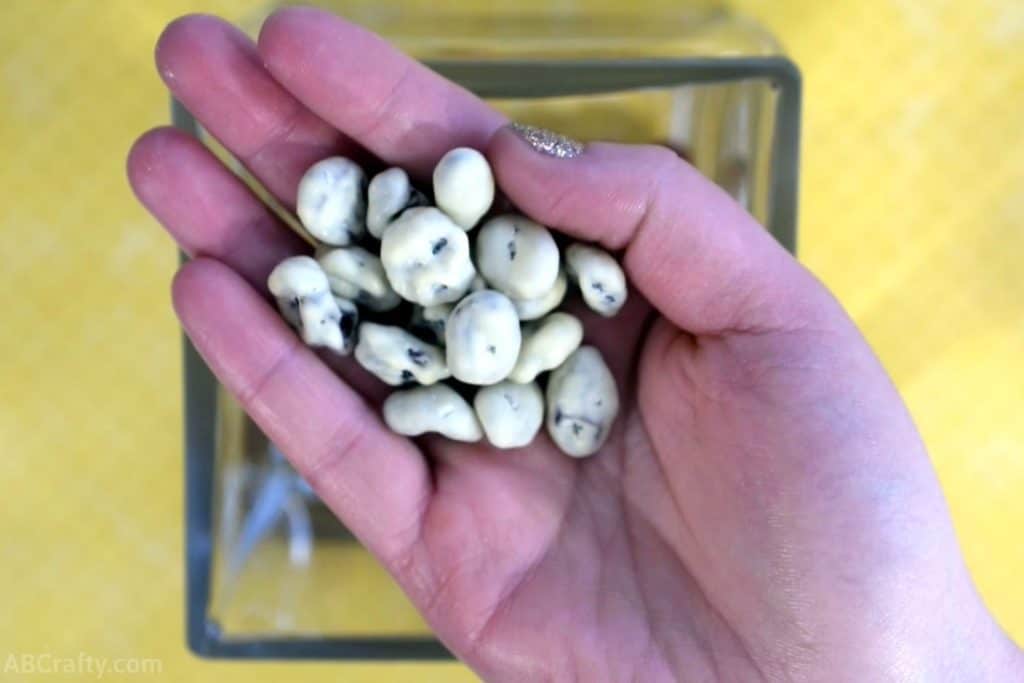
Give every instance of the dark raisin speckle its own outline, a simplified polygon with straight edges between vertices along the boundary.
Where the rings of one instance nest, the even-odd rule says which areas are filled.
[[[427,365],[429,361],[425,352],[421,349],[411,347],[407,349],[407,355],[412,362],[419,367],[423,367]]]
[[[401,377],[402,382],[412,382],[415,378],[412,372],[406,369],[407,370],[402,370]]]
[[[448,242],[447,238],[442,238],[433,244],[431,250],[433,255],[436,255],[447,246]]]
[[[510,240],[507,244],[507,247],[510,261],[514,261],[517,254],[516,244],[514,240]]]
[[[583,415],[563,414],[560,410],[556,410],[554,418],[556,427],[563,418],[571,421],[571,430],[575,436],[580,436],[588,425],[594,430],[593,440],[600,440],[604,427],[600,422]]]
[[[616,298],[612,295],[608,294],[605,294],[603,298],[605,302],[609,304],[613,304],[616,302]]]
[[[346,338],[353,334],[356,324],[356,316],[355,314],[343,312],[339,321],[339,324],[342,335]]]
[[[496,354],[496,346],[494,345],[488,345],[487,348],[488,352],[492,354]]]

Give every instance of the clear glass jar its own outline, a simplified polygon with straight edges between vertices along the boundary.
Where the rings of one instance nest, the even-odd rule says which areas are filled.
[[[541,2],[516,2],[515,11],[465,3],[457,11],[413,1],[390,4],[333,1],[319,3],[373,29],[441,73],[479,94],[517,121],[547,127],[577,138],[664,144],[676,150],[737,198],[787,248],[794,251],[800,108],[800,77],[772,37],[757,25],[724,12],[719,2],[643,3],[626,9],[618,2],[574,3],[565,11]],[[190,344],[185,339],[188,642],[201,656],[411,659],[449,657],[391,579],[318,500],[215,379]],[[206,140],[189,113],[174,103],[174,123]],[[272,5],[237,19],[254,34]]]

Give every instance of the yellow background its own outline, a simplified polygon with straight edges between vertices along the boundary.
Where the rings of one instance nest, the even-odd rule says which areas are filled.
[[[255,4],[241,0],[9,0],[0,5],[0,427],[0,662],[10,652],[158,657],[171,679],[261,680],[469,680],[457,665],[203,663],[185,651],[183,629],[182,459],[179,337],[167,295],[176,257],[170,241],[132,199],[123,176],[123,157],[136,133],[167,120],[166,94],[151,65],[151,45],[168,19],[196,9],[243,17]],[[828,283],[857,319],[898,383],[927,441],[948,495],[967,558],[986,601],[1018,642],[1024,641],[1024,471],[1024,361],[1024,26],[1024,5],[1017,0],[879,0],[848,2],[745,0],[735,4],[772,28],[804,70],[806,90],[800,257]]]

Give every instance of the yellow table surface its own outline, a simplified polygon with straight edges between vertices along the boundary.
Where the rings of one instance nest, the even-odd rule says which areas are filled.
[[[158,658],[171,680],[399,680],[471,680],[459,665],[205,663],[189,654],[184,645],[180,347],[167,290],[176,259],[171,242],[133,200],[124,180],[123,157],[136,133],[167,120],[166,95],[151,66],[152,44],[166,21],[183,12],[201,10],[240,16],[261,4],[239,0],[8,0],[0,6],[0,435],[0,478],[5,490],[0,521],[0,670],[9,653]],[[743,0],[736,6],[770,26],[804,70],[806,91],[800,256],[849,307],[899,385],[926,439],[948,495],[969,564],[988,604],[1018,642],[1024,641],[1024,419],[1024,276],[1024,5],[1017,0],[877,0],[854,2]]]

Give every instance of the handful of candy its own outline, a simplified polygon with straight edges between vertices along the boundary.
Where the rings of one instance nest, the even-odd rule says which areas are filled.
[[[616,315],[627,299],[626,278],[615,258],[597,247],[573,242],[562,249],[551,230],[520,214],[505,213],[487,218],[495,199],[495,180],[485,156],[468,147],[449,150],[433,170],[432,206],[426,193],[414,187],[405,170],[391,167],[367,182],[365,172],[348,158],[334,157],[316,163],[304,175],[298,188],[297,213],[305,229],[320,243],[316,255],[285,258],[271,273],[267,282],[281,312],[308,345],[354,356],[359,364],[382,381],[399,388],[384,401],[383,418],[391,430],[409,437],[434,432],[459,441],[487,440],[498,449],[528,446],[544,422],[554,443],[569,456],[582,457],[595,453],[606,440],[619,408],[618,390],[597,348],[585,345],[582,321],[567,312],[557,311],[573,281],[587,306],[603,316]],[[393,324],[403,306],[409,309],[403,324]],[[539,383],[549,371],[544,392]]]

